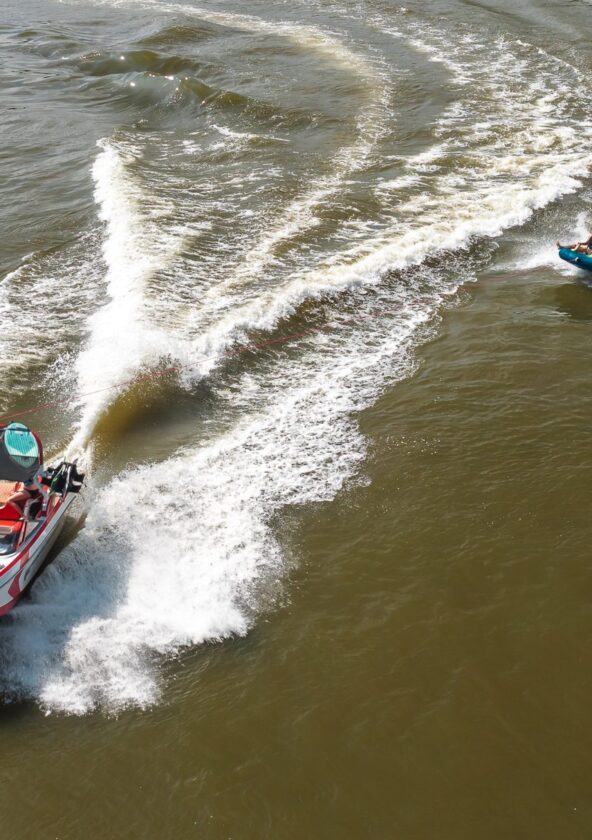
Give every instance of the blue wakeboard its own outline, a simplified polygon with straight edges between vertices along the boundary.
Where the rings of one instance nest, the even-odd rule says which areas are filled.
[[[592,271],[592,255],[583,254],[571,249],[564,248],[560,248],[558,253],[560,258],[580,268]]]

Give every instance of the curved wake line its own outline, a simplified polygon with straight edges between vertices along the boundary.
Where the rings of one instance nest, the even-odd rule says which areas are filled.
[[[332,173],[316,182],[312,190],[294,201],[285,211],[282,218],[246,255],[231,277],[222,284],[223,288],[231,288],[262,273],[273,260],[276,247],[317,224],[314,209],[337,191],[344,178],[362,168],[370,159],[373,148],[385,130],[387,107],[391,94],[384,76],[378,73],[370,62],[332,35],[316,27],[279,21],[270,22],[254,16],[228,12],[216,12],[208,9],[177,3],[166,4],[144,0],[133,0],[141,6],[148,5],[164,12],[176,12],[252,32],[262,32],[283,36],[303,48],[318,51],[351,73],[353,68],[369,90],[369,102],[356,121],[359,138],[353,145],[339,150],[332,161]],[[111,5],[122,5],[118,0],[103,0]],[[216,294],[222,289],[218,284]]]
[[[88,322],[89,338],[76,363],[79,392],[85,396],[77,432],[68,450],[70,454],[84,448],[88,442],[98,419],[106,405],[103,394],[119,379],[128,378],[151,360],[156,362],[171,349],[171,337],[149,324],[144,312],[144,294],[146,282],[156,271],[161,270],[176,256],[183,244],[183,236],[162,231],[163,213],[153,206],[149,217],[142,207],[142,194],[131,178],[128,169],[133,160],[132,149],[122,150],[105,139],[99,143],[100,151],[92,170],[100,218],[106,225],[106,235],[103,242],[103,258],[107,268],[106,283],[109,301],[92,315]],[[101,382],[106,384],[97,390],[96,384]]]
[[[337,254],[317,268],[301,272],[281,288],[239,307],[212,327],[191,346],[190,355],[202,354],[209,357],[195,369],[195,377],[206,375],[216,366],[212,361],[212,350],[216,348],[221,352],[250,329],[271,330],[284,318],[291,316],[305,300],[318,300],[346,290],[379,283],[388,272],[421,264],[426,258],[462,250],[478,239],[499,237],[506,229],[524,224],[539,210],[564,195],[575,192],[580,186],[582,169],[592,165],[592,155],[586,148],[586,137],[592,137],[591,125],[583,126],[581,136],[574,132],[561,113],[551,125],[546,139],[536,132],[541,118],[548,119],[548,110],[541,107],[557,96],[554,78],[548,73],[541,78],[550,87],[539,89],[540,80],[534,84],[539,95],[529,109],[524,104],[525,87],[521,77],[517,75],[516,90],[502,91],[500,111],[490,114],[491,120],[510,121],[514,130],[507,140],[494,133],[480,148],[480,139],[469,140],[469,165],[460,165],[452,176],[441,176],[439,160],[456,153],[458,142],[445,139],[465,117],[455,103],[436,125],[445,138],[431,149],[405,161],[412,178],[423,178],[432,188],[397,206],[393,225],[380,235]],[[452,58],[449,46],[440,34],[437,46],[427,40],[433,30],[425,28],[416,44],[436,59],[444,61],[456,82],[463,85],[476,81],[469,61]],[[514,59],[503,40],[499,42],[497,62],[508,70],[524,72],[522,59]],[[468,37],[465,44],[470,56],[477,48]],[[531,142],[530,155],[522,154],[526,142]],[[390,33],[399,38],[405,37],[398,29]],[[486,108],[488,100],[484,100],[480,107]]]
[[[97,381],[127,379],[142,365],[171,354],[171,338],[156,328],[146,326],[142,296],[143,286],[154,271],[165,267],[181,246],[181,241],[167,242],[153,229],[152,242],[146,233],[147,224],[141,210],[141,197],[129,178],[122,153],[105,140],[93,170],[96,187],[95,196],[100,207],[100,215],[107,227],[104,251],[110,302],[89,319],[89,343],[77,362],[79,392],[94,392],[95,398],[85,401],[78,430],[69,450],[70,454],[83,448],[88,442],[98,419],[109,403],[103,396],[111,388],[92,389],[89,384]],[[177,3],[167,5],[139,0],[134,4],[170,13],[176,12],[256,32],[268,32],[288,38],[302,47],[313,49],[337,62],[350,72],[354,69],[365,82],[370,92],[370,102],[358,119],[359,140],[351,147],[340,150],[334,160],[333,173],[315,184],[311,192],[298,199],[286,210],[282,220],[252,248],[236,271],[206,294],[206,300],[261,273],[273,258],[276,246],[315,224],[313,209],[337,190],[343,178],[366,163],[382,129],[388,94],[383,78],[376,75],[371,65],[339,41],[314,27],[280,22],[270,22],[247,15],[213,11]],[[162,242],[157,250],[153,245],[159,238]],[[115,0],[108,5],[121,5]]]
[[[192,358],[199,359],[189,380],[198,380],[212,372],[236,340],[242,340],[249,330],[271,331],[283,320],[293,316],[306,301],[321,300],[346,291],[379,284],[387,273],[419,265],[429,256],[443,255],[466,248],[477,237],[495,238],[511,227],[523,224],[531,218],[534,212],[560,196],[575,191],[581,183],[570,174],[563,171],[561,187],[555,188],[545,183],[532,190],[520,206],[515,206],[513,200],[517,197],[504,195],[507,210],[500,215],[497,205],[498,195],[492,193],[487,202],[492,208],[490,214],[471,224],[457,218],[455,223],[436,232],[431,224],[412,232],[403,234],[398,239],[386,238],[372,242],[369,252],[359,256],[358,252],[366,248],[355,248],[349,253],[353,259],[350,263],[340,263],[297,277],[277,292],[269,294],[239,308],[211,328],[201,337],[190,345],[184,359],[184,368],[190,368]],[[579,171],[578,166],[574,166],[573,172]]]
[[[562,83],[543,66],[531,88],[525,78],[527,57],[514,56],[503,38],[498,39],[496,56],[492,61],[500,67],[502,91],[490,89],[489,72],[480,62],[481,45],[471,35],[459,36],[458,57],[443,33],[415,25],[410,33],[390,28],[381,20],[381,30],[412,45],[435,61],[446,65],[455,83],[462,87],[479,85],[482,101],[476,100],[476,107],[488,114],[490,122],[468,136],[466,153],[473,156],[467,165],[460,165],[452,175],[441,176],[439,160],[466,151],[454,133],[461,130],[467,117],[455,102],[435,125],[442,139],[431,149],[405,161],[411,179],[424,179],[426,191],[396,207],[392,226],[378,236],[338,253],[316,269],[299,272],[288,284],[238,308],[212,327],[191,346],[191,356],[201,353],[209,357],[194,371],[197,378],[212,371],[212,348],[223,351],[249,329],[274,329],[280,320],[293,314],[304,301],[379,282],[387,272],[421,264],[426,258],[461,250],[480,238],[496,238],[509,228],[524,224],[539,210],[562,196],[576,191],[581,185],[582,170],[592,165],[587,139],[592,137],[592,124],[583,124],[579,134],[570,127],[567,112],[554,115],[558,99],[563,96]],[[512,129],[510,136],[503,135],[509,125]],[[576,76],[579,71],[566,65]],[[381,184],[376,189],[384,196]]]
[[[14,612],[0,640],[0,689],[15,696],[34,696],[46,710],[83,714],[98,706],[114,713],[130,705],[147,707],[159,700],[161,685],[150,654],[173,655],[186,646],[248,633],[260,608],[263,581],[270,583],[263,596],[269,602],[285,567],[285,558],[269,523],[286,504],[305,504],[334,498],[365,456],[366,446],[352,416],[373,401],[382,384],[408,375],[413,364],[407,348],[427,312],[407,310],[405,318],[389,331],[380,320],[369,321],[381,343],[341,342],[329,349],[320,337],[300,358],[281,362],[274,372],[248,378],[252,398],[248,413],[224,436],[180,453],[161,464],[141,466],[122,474],[96,494],[84,532],[43,575],[34,588],[31,599]],[[120,510],[126,509],[134,528],[117,528]],[[187,483],[187,474],[192,476],[192,497],[184,498],[178,490]]]
[[[294,276],[283,286],[237,308],[200,337],[163,335],[167,355],[191,356],[193,378],[206,375],[241,335],[252,329],[270,330],[307,299],[327,300],[346,289],[359,290],[351,317],[353,328],[309,335],[297,354],[286,354],[237,374],[230,386],[212,382],[218,400],[244,413],[224,435],[192,444],[163,463],[139,466],[121,474],[97,492],[85,530],[34,586],[31,600],[16,611],[0,640],[1,690],[35,698],[45,709],[81,714],[98,707],[114,712],[129,705],[146,706],[159,700],[161,681],[152,654],[175,655],[185,646],[246,633],[261,610],[262,594],[270,596],[285,570],[286,560],[272,524],[285,505],[331,500],[357,474],[367,452],[355,417],[387,387],[413,371],[415,347],[443,301],[467,278],[460,259],[449,273],[427,268],[409,273],[401,284],[380,282],[391,269],[423,264],[435,252],[448,264],[453,252],[527,220],[539,208],[578,187],[587,135],[577,135],[571,126],[549,125],[551,147],[537,136],[537,109],[522,113],[513,87],[498,100],[485,88],[469,105],[486,120],[494,114],[499,123],[480,127],[480,138],[463,132],[466,102],[455,103],[434,127],[437,149],[401,160],[409,175],[424,179],[425,192],[393,205],[391,224],[381,233]],[[106,224],[110,286],[129,317],[144,317],[143,296],[147,277],[178,245],[146,218],[129,163],[117,152],[101,162],[99,199]],[[132,220],[132,253],[145,253],[147,262],[134,278],[118,274],[127,259],[118,242],[116,219],[123,212],[123,226]],[[470,72],[478,79],[481,58],[468,40],[458,61],[458,85]],[[496,70],[515,71],[518,89],[527,79],[522,60],[502,44]],[[423,31],[435,53],[451,56],[446,35]],[[540,73],[541,98],[558,96],[561,91],[549,74]],[[375,297],[384,313],[383,318],[365,320],[359,313]],[[151,362],[153,348],[135,345],[140,362]],[[99,320],[100,329],[91,335],[91,349],[108,331]],[[117,527],[124,509],[134,528]],[[453,173],[445,174],[448,156],[456,155]],[[190,475],[192,497],[182,494]],[[136,363],[125,356],[119,369]]]

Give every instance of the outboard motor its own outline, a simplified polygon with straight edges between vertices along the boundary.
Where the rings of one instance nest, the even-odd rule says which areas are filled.
[[[82,488],[85,478],[85,474],[78,471],[76,463],[74,462],[67,465],[67,480],[66,484],[68,492],[79,493]]]
[[[68,492],[79,493],[82,487],[85,478],[84,474],[79,472],[75,463],[62,462],[55,467],[47,470],[45,475],[48,482],[50,491],[58,493],[63,496]]]

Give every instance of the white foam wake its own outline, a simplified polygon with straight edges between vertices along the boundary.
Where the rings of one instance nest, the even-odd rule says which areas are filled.
[[[135,151],[131,146],[103,140],[92,171],[100,217],[106,227],[103,245],[108,301],[89,318],[87,343],[77,360],[78,385],[81,396],[81,414],[77,433],[70,448],[71,453],[85,446],[101,413],[117,393],[114,386],[127,379],[149,362],[155,362],[173,349],[172,339],[150,323],[145,310],[146,283],[156,271],[164,269],[183,245],[183,232],[167,230],[166,219],[167,209],[153,195],[147,207],[141,189],[137,186],[130,170],[133,165]]]
[[[577,130],[572,126],[571,110],[578,105],[573,90],[580,81],[579,70],[523,42],[512,43],[500,36],[493,46],[485,36],[478,37],[470,31],[451,34],[414,21],[395,29],[383,17],[371,20],[383,32],[408,43],[451,72],[451,84],[462,92],[469,86],[472,96],[461,95],[438,119],[434,127],[435,143],[425,151],[400,160],[408,183],[424,187],[402,201],[398,192],[391,198],[381,181],[376,187],[384,217],[379,234],[355,237],[353,245],[333,254],[317,266],[294,272],[284,284],[237,304],[213,324],[204,319],[204,308],[197,314],[200,336],[188,345],[187,364],[193,360],[196,377],[209,373],[233,341],[243,338],[249,329],[269,330],[294,313],[303,302],[362,286],[377,285],[387,272],[420,264],[427,258],[462,250],[483,239],[498,237],[507,229],[525,224],[536,211],[580,187],[582,173],[592,165],[592,121],[579,121]],[[551,242],[548,255],[556,252]]]
[[[67,350],[80,336],[80,320],[95,309],[100,298],[100,280],[96,267],[97,245],[93,234],[84,234],[66,247],[28,255],[19,267],[0,280],[0,363],[3,373],[0,383],[0,414],[11,407],[16,410],[18,397],[21,393],[39,388],[41,399],[53,399],[59,396],[59,384],[69,377],[70,358]]]
[[[165,270],[182,246],[181,236],[167,234],[154,194],[150,196],[150,213],[145,209],[142,191],[133,174],[134,160],[139,153],[129,142],[101,141],[101,149],[94,166],[95,194],[106,229],[103,251],[107,272],[106,278],[109,301],[88,320],[88,342],[77,363],[79,393],[83,394],[81,420],[69,453],[76,452],[86,445],[101,414],[117,395],[116,385],[127,380],[144,365],[150,365],[166,354],[175,354],[185,360],[197,351],[195,341],[172,340],[170,332],[155,325],[144,296],[146,283],[155,272]],[[204,9],[177,3],[165,4],[140,0],[138,4],[169,14],[178,12],[236,28],[279,35],[356,75],[366,87],[366,101],[358,118],[358,137],[354,144],[338,151],[329,175],[315,181],[310,190],[290,204],[283,214],[241,258],[234,271],[221,271],[215,284],[203,292],[199,308],[186,315],[192,328],[204,334],[200,343],[210,355],[227,346],[228,340],[213,343],[203,326],[218,309],[227,289],[251,281],[268,266],[277,245],[306,228],[315,225],[314,208],[338,189],[343,178],[366,162],[384,125],[388,88],[372,64],[338,39],[313,26],[281,22],[270,22],[252,16]],[[241,314],[239,321],[246,323]]]
[[[272,264],[278,246],[317,224],[316,209],[334,195],[346,177],[360,169],[369,162],[373,150],[389,122],[392,131],[393,114],[389,110],[391,86],[385,70],[337,37],[315,26],[283,21],[270,21],[251,15],[209,9],[181,3],[167,3],[137,0],[137,4],[155,9],[166,14],[177,13],[256,33],[268,33],[285,38],[313,56],[317,56],[340,68],[349,75],[353,74],[365,91],[363,106],[356,119],[356,140],[351,144],[339,149],[329,163],[329,175],[314,179],[312,186],[289,204],[281,215],[243,255],[235,270],[216,286],[216,296],[222,294],[224,290],[250,281]],[[121,5],[122,0],[105,0],[110,4]]]
[[[271,523],[285,505],[330,500],[354,474],[365,453],[365,443],[352,416],[371,402],[384,385],[408,373],[413,364],[409,349],[418,325],[428,318],[428,310],[415,305],[417,292],[410,288],[389,301],[393,317],[367,317],[360,332],[338,324],[330,342],[321,334],[306,341],[299,358],[280,360],[271,371],[246,373],[238,389],[249,408],[228,433],[158,464],[142,466],[120,475],[95,496],[84,532],[69,549],[65,550],[34,586],[32,599],[15,610],[0,639],[0,687],[4,693],[34,696],[47,709],[81,714],[97,706],[114,712],[130,704],[146,706],[158,700],[161,688],[153,654],[173,654],[186,646],[247,633],[263,599],[270,602],[287,563]],[[236,389],[218,395],[234,403]]]
[[[223,350],[247,329],[271,329],[307,299],[327,300],[345,289],[358,291],[351,330],[336,323],[337,330],[307,338],[298,352],[279,356],[261,371],[251,370],[218,396],[234,407],[239,398],[245,412],[226,434],[193,445],[162,464],[141,466],[121,475],[97,493],[85,531],[34,587],[32,600],[16,610],[0,641],[3,690],[36,697],[47,709],[81,713],[99,705],[114,711],[130,704],[148,705],[159,697],[158,669],[154,667],[154,653],[174,655],[184,646],[247,632],[261,603],[261,590],[281,577],[286,560],[271,523],[285,505],[332,499],[355,473],[366,449],[354,418],[382,389],[411,370],[418,332],[464,275],[457,262],[449,280],[424,268],[424,286],[407,274],[404,283],[381,283],[390,271],[420,264],[437,253],[445,265],[451,263],[451,252],[499,235],[507,227],[520,224],[559,195],[577,188],[577,177],[588,156],[589,125],[579,133],[570,126],[562,75],[546,71],[529,48],[499,42],[493,59],[491,44],[466,37],[453,46],[447,34],[427,28],[400,36],[417,40],[435,60],[446,60],[459,88],[475,91],[474,98],[455,103],[434,126],[434,147],[427,154],[400,159],[407,174],[425,185],[424,191],[402,201],[393,195],[389,224],[379,233],[293,275],[270,292],[259,289],[197,337],[186,334],[183,347],[168,343],[202,376],[223,359]],[[132,328],[143,313],[146,279],[175,248],[175,242],[147,236],[147,221],[133,177],[118,153],[105,161],[97,183],[107,188],[98,194],[108,229],[106,260],[109,266],[109,290]],[[119,374],[151,358],[152,343],[139,341],[131,355],[126,344],[113,364]],[[507,84],[499,95],[483,80],[485,52]],[[92,321],[90,349],[109,339],[109,323]],[[379,300],[380,316],[364,318],[364,301],[371,286]],[[129,261],[127,248],[147,261]],[[548,133],[541,137],[541,112]],[[480,128],[469,131],[478,113]],[[88,357],[100,364],[99,351]],[[119,307],[108,310],[117,319]]]

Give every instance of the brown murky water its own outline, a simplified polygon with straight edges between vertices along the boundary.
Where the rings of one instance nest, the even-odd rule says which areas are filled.
[[[592,829],[588,655],[591,636],[588,491],[592,293],[584,278],[558,263],[552,241],[582,233],[588,223],[590,129],[579,92],[589,70],[584,3],[410,3],[406,9],[387,3],[130,3],[11,5],[2,26],[5,124],[2,192],[1,411],[14,412],[57,397],[67,403],[29,418],[55,452],[67,446],[88,463],[87,518],[69,533],[23,604],[0,623],[2,817],[11,837],[248,838],[588,838]],[[180,373],[141,379],[174,364]]]

